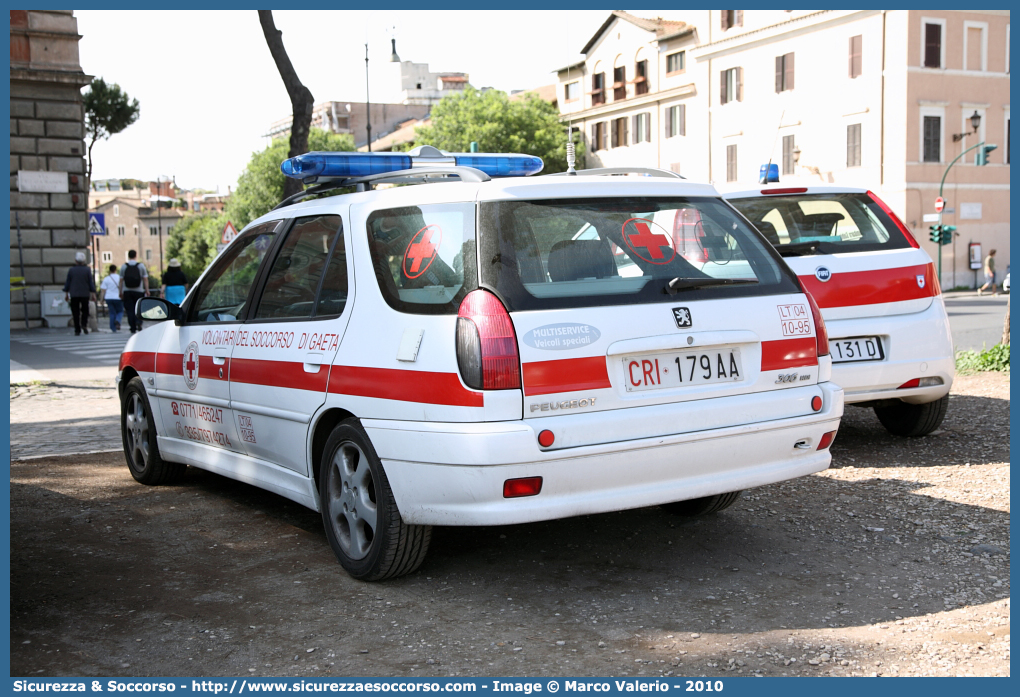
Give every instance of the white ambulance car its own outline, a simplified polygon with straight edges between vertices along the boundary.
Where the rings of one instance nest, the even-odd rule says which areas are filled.
[[[769,183],[750,190],[724,191],[724,197],[751,221],[783,256],[822,311],[828,333],[834,381],[844,389],[846,404],[872,408],[887,431],[900,436],[925,436],[938,428],[945,417],[955,370],[954,352],[949,323],[933,262],[890,208],[870,190],[825,186],[800,187]]]
[[[819,313],[776,251],[709,186],[690,183],[664,171],[653,177],[577,176],[521,176],[542,169],[538,157],[444,153],[425,147],[412,154],[309,153],[283,163],[283,171],[313,186],[246,227],[201,277],[180,308],[157,298],[139,301],[146,321],[165,319],[130,339],[120,362],[123,440],[130,473],[143,484],[169,483],[191,465],[258,486],[322,512],[328,540],[343,567],[354,577],[377,580],[412,572],[423,562],[433,525],[500,525],[659,505],[681,515],[702,515],[732,505],[741,490],[825,470],[843,407],[842,390],[830,381],[829,345]],[[677,224],[697,213],[704,259],[688,262]],[[356,187],[356,192],[298,201],[339,187]]]

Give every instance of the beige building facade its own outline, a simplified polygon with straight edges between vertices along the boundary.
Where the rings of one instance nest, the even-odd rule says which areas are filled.
[[[975,165],[975,150],[948,170],[943,195],[947,202],[944,222],[958,226],[955,242],[943,248],[943,288],[974,284],[975,274],[968,266],[968,242],[980,242],[984,253],[996,247],[999,270],[1009,264],[1009,11],[682,11],[669,19],[646,20],[615,11],[583,50],[585,60],[558,71],[562,118],[583,130],[594,165],[661,167],[724,187],[756,184],[761,164],[778,163],[782,182],[805,185],[826,183],[874,189],[897,213],[934,258],[938,248],[928,240],[928,226],[943,174],[956,156],[981,140],[998,145],[985,166]],[[648,86],[640,92],[631,78],[648,59]],[[981,118],[978,132],[973,134],[970,119],[976,112]],[[599,92],[598,73],[605,73],[606,91]],[[620,65],[628,70],[620,89]]]

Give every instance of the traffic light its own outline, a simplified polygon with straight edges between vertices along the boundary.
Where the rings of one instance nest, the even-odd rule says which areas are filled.
[[[941,235],[941,244],[946,245],[951,244],[953,239],[954,234],[957,228],[953,225],[943,225]]]
[[[988,154],[997,149],[997,145],[993,144],[988,144],[980,147],[977,154],[976,163],[978,165],[988,165]]]
[[[929,226],[930,233],[929,237],[932,242],[936,244],[941,244],[942,240],[942,226],[938,225]]]

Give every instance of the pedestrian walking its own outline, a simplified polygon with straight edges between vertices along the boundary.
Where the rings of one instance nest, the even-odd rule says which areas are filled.
[[[75,266],[69,268],[63,289],[65,293],[65,300],[70,304],[75,330],[75,335],[88,334],[89,302],[95,300],[96,296],[95,284],[91,269],[86,263],[86,255],[83,251],[75,254]]]
[[[120,320],[124,313],[124,305],[120,295],[120,283],[121,279],[116,266],[111,264],[108,269],[108,275],[101,283],[100,288],[103,292],[103,298],[108,308],[109,319],[111,332],[116,332],[120,330]]]
[[[178,259],[173,258],[168,261],[168,268],[162,279],[162,297],[173,304],[180,305],[182,304],[186,295],[189,284]]]
[[[994,258],[996,254],[996,250],[992,248],[984,260],[983,268],[986,280],[985,284],[978,289],[977,294],[982,295],[985,290],[990,288],[994,295],[998,295],[996,283],[995,264]]]
[[[142,318],[136,314],[137,301],[146,296],[149,290],[149,282],[148,273],[145,265],[137,261],[137,251],[132,249],[128,253],[128,261],[120,268],[120,295],[123,300],[131,334],[142,330]]]

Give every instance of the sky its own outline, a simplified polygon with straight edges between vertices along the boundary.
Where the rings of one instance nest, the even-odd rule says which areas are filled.
[[[235,184],[253,152],[265,148],[268,125],[291,114],[290,100],[265,42],[256,11],[130,11],[77,10],[81,67],[85,73],[117,84],[140,103],[139,121],[93,148],[93,179],[174,177],[179,187],[225,191]],[[471,85],[507,91],[533,88],[555,82],[554,70],[580,58],[580,50],[609,15],[609,10],[559,11],[337,11],[274,11],[274,19],[299,77],[312,93],[315,101],[365,101],[365,43],[369,45],[370,96],[373,103],[396,100],[395,87],[389,90],[385,78],[391,52],[390,38],[395,36],[400,60],[428,63],[431,71],[469,72]]]

